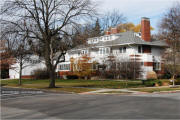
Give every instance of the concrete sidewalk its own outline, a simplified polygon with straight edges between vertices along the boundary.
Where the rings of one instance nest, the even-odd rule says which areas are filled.
[[[120,92],[125,93],[136,94],[145,93],[143,92],[138,91],[134,91],[127,89],[101,89],[99,90],[93,91],[81,93],[79,94],[100,94],[108,92],[112,92],[110,91],[115,92]]]

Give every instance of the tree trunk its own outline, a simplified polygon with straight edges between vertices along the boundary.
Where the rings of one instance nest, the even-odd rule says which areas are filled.
[[[20,67],[19,76],[19,85],[22,85],[22,63],[20,63]]]
[[[49,88],[55,88],[56,87],[55,84],[55,70],[51,70],[49,71],[50,73],[50,81]]]

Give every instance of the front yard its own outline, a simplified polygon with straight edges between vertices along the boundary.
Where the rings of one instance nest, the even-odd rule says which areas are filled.
[[[58,79],[56,80],[56,84],[57,88],[48,88],[49,84],[49,80],[31,80],[25,79],[27,80],[21,80],[23,81],[23,85],[22,86],[18,86],[18,80],[1,80],[1,86],[12,87],[28,88],[39,89],[48,90],[58,92],[64,92],[77,93],[81,93],[85,92],[94,91],[100,89],[122,89],[127,88],[130,90],[143,92],[147,92],[151,93],[154,92],[167,91],[180,90],[180,87],[175,88],[165,87],[152,87],[148,88],[144,85],[143,85],[141,80],[132,81],[114,80],[84,80],[80,79],[74,80],[64,80]],[[169,82],[166,80],[160,80],[162,81]]]
[[[23,85],[22,86],[18,86],[18,80],[1,80],[1,85],[5,86],[14,87],[31,88],[42,89],[46,89],[56,91],[63,91],[79,93],[84,92],[93,91],[100,88],[109,88],[114,89],[129,88],[133,88],[142,87],[145,85],[142,85],[142,81],[127,81],[127,85],[126,86],[126,81],[122,81],[106,80],[77,80],[62,80],[58,79],[57,78],[56,83],[57,88],[48,88],[49,82],[49,80],[21,80],[23,81]]]

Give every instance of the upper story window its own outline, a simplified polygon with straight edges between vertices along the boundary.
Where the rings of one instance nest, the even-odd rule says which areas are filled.
[[[107,40],[109,40],[109,36],[107,36]]]
[[[106,40],[106,38],[108,37],[104,37],[105,42]]]
[[[119,49],[120,53],[126,53],[126,47],[120,47]]]
[[[83,50],[82,49],[81,54],[88,54],[88,50]]]

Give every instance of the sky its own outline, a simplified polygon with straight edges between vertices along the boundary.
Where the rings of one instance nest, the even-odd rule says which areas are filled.
[[[151,33],[157,33],[158,31],[158,26],[159,22],[164,14],[165,14],[167,10],[178,2],[180,2],[180,0],[98,0],[98,7],[100,12],[102,13],[107,11],[114,10],[114,9],[118,10],[126,17],[128,22],[131,22],[135,24],[139,24],[141,20],[141,17],[146,17],[150,18],[151,24],[152,27],[156,29]]]

